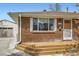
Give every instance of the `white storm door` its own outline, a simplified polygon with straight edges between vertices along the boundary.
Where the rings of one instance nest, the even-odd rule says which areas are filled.
[[[72,20],[63,20],[63,40],[72,40]]]

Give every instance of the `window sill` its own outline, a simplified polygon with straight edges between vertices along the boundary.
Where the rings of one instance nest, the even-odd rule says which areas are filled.
[[[41,32],[39,33],[44,32],[44,33],[47,32],[45,33],[52,32],[56,32],[54,31],[29,31],[32,32]]]

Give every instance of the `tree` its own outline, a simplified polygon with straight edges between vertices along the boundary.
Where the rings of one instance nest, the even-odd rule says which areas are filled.
[[[51,11],[61,11],[61,8],[59,7],[61,7],[59,3],[54,3],[56,4],[50,4],[49,7]]]
[[[77,7],[77,11],[79,11],[79,3],[76,3],[75,6]]]

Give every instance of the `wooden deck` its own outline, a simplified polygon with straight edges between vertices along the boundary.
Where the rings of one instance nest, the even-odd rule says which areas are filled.
[[[63,54],[63,55],[67,53],[71,53],[78,52],[79,48],[78,50],[79,42],[79,41],[65,41],[61,42],[37,42],[29,43],[31,42],[23,43],[17,46],[17,50],[18,49],[30,54],[31,55],[48,55],[59,54]]]

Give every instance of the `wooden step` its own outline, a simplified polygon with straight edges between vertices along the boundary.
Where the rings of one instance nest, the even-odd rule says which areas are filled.
[[[35,51],[26,49],[25,52],[30,54],[33,55],[49,55],[58,54],[65,53],[67,51],[65,49],[59,50],[54,50],[42,51]]]
[[[20,46],[17,46],[16,49],[23,51],[26,49]]]
[[[57,54],[61,53],[59,54],[63,53],[61,54],[68,53],[70,48],[71,50],[75,45],[79,45],[78,44],[74,42],[69,42],[71,43],[67,42],[61,42],[47,43],[48,42],[44,43],[46,42],[40,43],[41,42],[37,43],[24,43],[20,45],[17,47],[18,49],[23,51],[32,55],[48,55]]]
[[[35,43],[25,43],[22,45],[26,46],[26,45],[31,47],[33,48],[37,47],[36,48],[46,47],[59,46],[67,46],[71,45],[71,46],[76,44],[76,42],[39,42]]]

